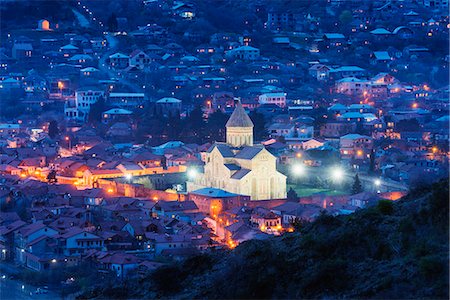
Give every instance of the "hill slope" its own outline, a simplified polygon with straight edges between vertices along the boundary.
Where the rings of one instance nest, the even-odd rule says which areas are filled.
[[[428,189],[414,192],[409,196],[395,203],[382,201],[377,206],[362,210],[352,215],[335,217],[324,215],[313,223],[307,225],[298,232],[264,241],[249,241],[228,252],[214,252],[194,257],[184,262],[161,268],[143,279],[130,280],[119,286],[112,285],[104,286],[88,296],[115,298],[263,298],[448,298],[448,180]]]

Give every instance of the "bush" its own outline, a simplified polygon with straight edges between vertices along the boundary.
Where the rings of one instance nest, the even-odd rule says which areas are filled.
[[[419,270],[422,275],[426,278],[434,278],[442,274],[443,268],[443,263],[442,263],[440,258],[439,257],[430,255],[431,256],[426,256],[421,258],[419,261]]]
[[[393,212],[393,202],[389,200],[380,200],[377,205],[377,208],[380,213],[384,215],[391,215]]]

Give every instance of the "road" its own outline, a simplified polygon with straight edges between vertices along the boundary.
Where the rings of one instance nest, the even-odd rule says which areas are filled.
[[[107,74],[111,78],[120,78],[120,84],[126,86],[132,92],[143,92],[143,88],[132,81],[124,78],[124,74],[117,70],[110,68],[107,62],[110,55],[118,51],[119,42],[117,38],[110,34],[105,32],[104,36],[108,43],[108,50],[99,57],[98,68],[101,71]],[[82,27],[98,26],[100,30],[104,30],[102,22],[96,22],[98,21],[93,14],[93,12],[88,8],[87,3],[83,3],[79,2],[79,7],[87,13],[89,18],[87,18],[81,13],[74,9],[73,11],[79,22]]]
[[[73,12],[77,18],[79,23],[81,27],[88,28],[90,27],[90,23],[88,19],[83,15],[81,13],[74,9],[72,9]]]

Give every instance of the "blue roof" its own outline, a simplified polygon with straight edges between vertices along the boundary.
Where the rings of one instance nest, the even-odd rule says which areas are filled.
[[[238,195],[238,194],[231,193],[221,189],[215,188],[204,188],[190,192],[193,194],[207,196],[217,198],[234,197]]]

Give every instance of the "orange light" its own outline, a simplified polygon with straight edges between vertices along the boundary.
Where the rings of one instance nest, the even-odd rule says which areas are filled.
[[[110,188],[106,191],[109,193],[113,193],[113,189]]]
[[[266,226],[265,225],[261,225],[260,228],[260,230],[264,232],[266,230]]]
[[[290,229],[289,227],[287,231],[290,232],[294,232],[294,228],[291,227]]]
[[[413,109],[418,108],[418,104],[417,103],[413,103],[412,106],[412,108],[415,108]]]
[[[79,184],[78,180],[77,182],[76,180],[73,184],[74,186],[78,186]]]
[[[358,150],[357,153],[358,156],[362,156],[363,155],[363,151],[362,150]]]
[[[426,83],[425,85],[424,83],[423,88],[425,91],[429,91],[430,89],[430,88]]]
[[[229,248],[232,249],[233,249],[237,246],[235,242],[231,240],[229,240],[228,243]]]
[[[64,87],[64,83],[60,81],[58,83],[58,87],[59,89],[63,89]]]
[[[282,226],[281,225],[277,225],[276,228],[278,231],[282,230]]]
[[[158,199],[157,195],[156,197],[155,195],[152,199],[155,201],[159,200]]]
[[[302,154],[301,153],[297,153],[296,156],[297,158],[301,158],[302,156]]]
[[[434,153],[438,152],[438,148],[435,146],[433,147],[432,148],[432,152]]]
[[[21,173],[20,176],[21,178],[25,178],[26,176],[26,174],[25,173]]]

